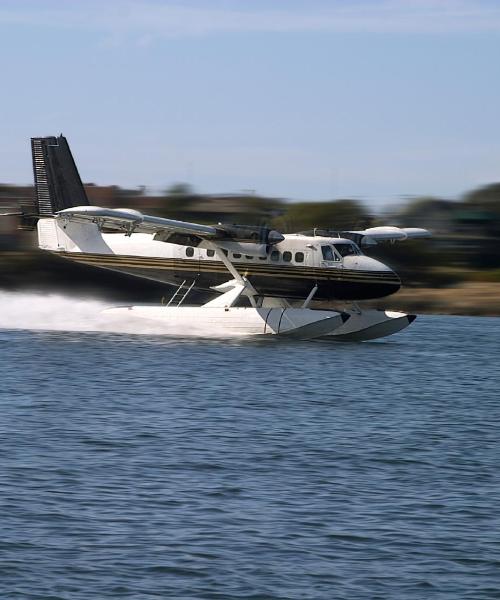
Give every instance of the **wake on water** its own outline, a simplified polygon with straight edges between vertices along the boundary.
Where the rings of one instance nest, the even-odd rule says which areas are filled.
[[[79,299],[60,295],[37,293],[9,292],[1,291],[0,296],[0,329],[16,329],[48,331],[97,332],[134,334],[139,335],[202,336],[208,334],[194,328],[188,330],[185,326],[180,327],[171,324],[137,318],[128,318],[122,315],[101,314],[103,310],[114,305],[93,299]]]

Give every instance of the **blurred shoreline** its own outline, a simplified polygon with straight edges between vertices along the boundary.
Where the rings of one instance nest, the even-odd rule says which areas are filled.
[[[500,183],[493,183],[468,192],[456,200],[432,197],[408,198],[399,205],[378,213],[356,199],[339,199],[321,202],[291,202],[278,198],[266,198],[253,193],[209,195],[196,192],[187,184],[177,183],[156,196],[148,195],[144,188],[124,189],[117,186],[84,185],[90,204],[114,208],[134,208],[145,213],[193,222],[214,224],[218,222],[268,226],[285,233],[309,231],[315,228],[337,231],[354,231],[378,225],[393,225],[403,227],[422,227],[432,231],[432,238],[362,247],[364,253],[380,260],[395,270],[403,281],[403,288],[396,294],[368,304],[382,308],[419,313],[500,316]],[[0,289],[30,291],[102,299],[114,302],[158,302],[172,294],[172,287],[163,284],[77,264],[37,250],[36,232],[27,227],[20,231],[20,218],[13,216],[0,219]],[[33,205],[34,187],[0,184],[0,212],[8,212],[20,205]],[[196,303],[203,300],[203,294],[191,294],[190,301]]]
[[[500,316],[500,283],[469,282],[440,289],[432,288],[402,288],[398,293],[370,304],[378,308],[402,311],[406,313],[467,316]]]

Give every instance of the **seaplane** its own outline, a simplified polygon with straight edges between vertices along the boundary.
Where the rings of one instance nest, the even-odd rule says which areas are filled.
[[[110,307],[104,312],[130,319],[146,319],[180,331],[203,330],[215,338],[228,334],[277,336],[306,340],[357,341],[371,340],[397,333],[414,321],[415,315],[398,312],[360,308],[358,301],[385,297],[399,291],[402,281],[389,266],[364,254],[362,248],[383,241],[399,241],[430,236],[424,229],[387,226],[349,231],[320,231],[285,234],[268,227],[227,224],[209,224],[193,223],[144,214],[138,210],[109,208],[90,205],[66,137],[32,137],[31,142],[35,187],[34,215],[21,214],[37,228],[39,248],[65,259],[167,284],[173,290],[170,299],[162,304]],[[210,293],[209,300],[202,304],[189,305],[189,295],[195,291]],[[318,307],[319,302],[328,303],[328,308]]]

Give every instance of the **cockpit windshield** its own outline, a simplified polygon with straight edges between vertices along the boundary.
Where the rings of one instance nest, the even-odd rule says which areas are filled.
[[[335,243],[334,247],[339,254],[343,257],[353,255],[360,255],[361,253],[359,249],[355,244],[351,243]]]

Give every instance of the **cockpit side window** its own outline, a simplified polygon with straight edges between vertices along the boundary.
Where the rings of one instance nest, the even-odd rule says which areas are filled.
[[[332,261],[337,260],[330,245],[322,245],[321,247],[323,258],[323,260],[328,261]]]

